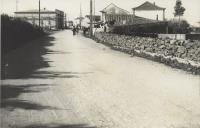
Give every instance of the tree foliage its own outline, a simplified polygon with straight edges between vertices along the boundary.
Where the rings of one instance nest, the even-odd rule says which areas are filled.
[[[176,3],[175,7],[174,8],[174,12],[175,10],[174,15],[175,17],[178,16],[180,17],[181,15],[182,17],[186,9],[182,6],[182,1],[181,0],[177,0]]]
[[[9,15],[1,15],[1,36],[2,38],[1,43],[2,53],[6,53],[26,43],[31,40],[35,39],[43,35],[45,35],[44,34],[43,30],[42,30],[37,27],[36,27],[29,23],[19,19],[7,16]]]
[[[169,34],[170,33],[179,33],[184,34],[192,32],[191,31],[190,24],[185,20],[178,21],[176,20],[170,20],[168,23]]]

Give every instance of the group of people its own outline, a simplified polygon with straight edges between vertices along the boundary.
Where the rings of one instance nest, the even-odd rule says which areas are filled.
[[[75,35],[79,33],[79,26],[75,26],[77,27],[73,26],[72,31],[73,31],[73,35]]]
[[[77,25],[78,26],[73,26],[72,31],[73,31],[73,35],[74,35],[78,34],[80,29],[82,30],[84,35],[85,35],[89,32],[90,28],[91,27],[87,27],[83,26],[81,27]],[[107,24],[100,24],[97,26],[98,25],[94,26],[93,32],[97,32],[95,31],[100,32],[108,32],[108,31],[107,27],[108,28]]]

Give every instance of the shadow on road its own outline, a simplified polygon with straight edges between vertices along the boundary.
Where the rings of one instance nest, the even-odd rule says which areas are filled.
[[[2,72],[2,79],[15,79],[26,78],[30,76],[33,72],[34,71],[40,68],[50,67],[47,60],[46,62],[42,56],[43,55],[44,55],[49,51],[45,47],[54,45],[51,42],[55,40],[55,38],[50,36],[45,36],[47,37],[42,38],[39,40],[31,42],[27,44],[20,48],[16,49],[16,50],[11,52],[4,56],[3,61],[2,59],[3,68],[1,69],[5,70]]]
[[[47,47],[50,47],[54,45],[53,41],[55,41],[55,38],[51,36],[47,36],[35,41],[31,42],[28,44],[16,50],[9,53],[3,57],[2,62],[2,79],[22,79],[31,78],[31,76],[35,71],[39,69],[51,67],[50,66],[48,63],[52,61],[45,60],[42,56],[49,54],[69,54],[71,53],[60,51],[53,51],[48,49]],[[60,77],[71,78],[76,76],[68,75],[66,73],[60,72],[55,73],[58,74],[60,75],[54,75],[56,74],[52,72],[46,72],[46,77],[44,78],[48,78],[48,75],[50,78],[55,77]],[[40,77],[43,78],[45,77]]]
[[[88,74],[93,73],[91,72],[79,72],[81,73],[77,72],[55,72],[51,71],[53,72],[45,71],[38,71],[34,73],[30,76],[30,78],[45,79],[61,78],[79,78],[79,75]]]
[[[26,85],[22,85],[24,80],[29,80],[30,83],[31,81],[30,79],[43,79],[66,78],[79,78],[80,73],[81,74],[85,74],[88,72],[84,73],[72,72],[49,71],[40,71],[41,69],[50,67],[49,62],[51,61],[46,60],[43,56],[48,54],[70,54],[70,52],[60,51],[55,51],[49,50],[49,47],[52,47],[55,43],[56,38],[50,35],[49,35],[34,41],[28,43],[22,47],[14,50],[7,54],[8,55],[3,56],[3,60],[2,64],[3,66],[2,79],[6,81],[18,80],[22,81],[20,85],[20,82],[13,85],[14,84],[3,84],[1,87],[1,108],[8,109],[6,110],[12,111],[16,109],[34,110],[53,109],[59,109],[54,107],[48,106],[44,106],[28,100],[25,100],[20,97],[23,94],[32,93],[38,93],[45,90],[49,89],[46,84]],[[44,86],[46,86],[46,88],[40,88]],[[33,84],[35,80],[32,80]]]
[[[40,84],[42,85],[25,85],[21,86],[11,85],[2,85],[1,88],[1,108],[8,109],[6,110],[12,111],[16,109],[34,110],[54,109],[58,109],[59,108],[48,106],[44,106],[30,101],[24,100],[20,100],[19,97],[21,95],[24,93],[38,93],[47,89],[42,86],[48,86],[44,84]]]
[[[51,124],[41,125],[33,124],[35,125],[30,125],[22,127],[15,127],[18,128],[98,128],[93,126],[89,126],[86,124],[68,124],[70,125],[64,124]]]
[[[55,38],[50,35],[29,43],[20,48],[17,49],[6,55],[3,60],[4,68],[4,74],[2,74],[3,79],[6,81],[15,80],[19,80],[23,82],[23,80],[36,79],[44,79],[65,78],[78,78],[80,74],[85,74],[87,73],[69,72],[47,71],[39,71],[39,69],[47,68],[50,67],[49,62],[51,61],[45,60],[43,56],[49,54],[70,54],[70,53],[62,51],[53,51],[48,49],[48,47],[50,47],[54,45]],[[34,93],[40,93],[40,92],[48,90],[49,88],[47,84],[23,85],[19,83],[14,83],[16,84],[3,84],[1,87],[1,108],[3,108],[10,111],[14,111],[15,109],[34,110],[55,109],[59,109],[54,107],[48,106],[44,106],[40,104],[34,102],[30,100],[26,100],[21,98],[20,96],[24,94],[31,93],[30,96]],[[31,81],[34,82],[34,80]]]
[[[55,41],[56,39],[52,36],[50,35],[29,43],[20,48],[19,48],[4,56],[2,60],[2,79],[10,80],[11,79],[44,79],[63,78],[79,78],[79,75],[85,73],[70,72],[50,71],[38,71],[38,69],[42,69],[50,67],[49,63],[52,61],[50,61],[45,59],[43,55],[58,54],[71,54],[70,52],[62,51],[50,50],[49,47],[51,47],[55,45]],[[59,43],[60,42],[56,42],[57,43]]]
[[[19,86],[11,85],[2,85],[1,87],[1,91],[3,92],[7,92],[5,93],[1,93],[1,98],[4,100],[12,98],[16,98],[18,97],[23,93],[36,93],[42,91],[40,88],[40,90],[32,89],[30,88],[34,88],[36,86],[38,87],[47,86],[46,84],[43,84],[39,85],[23,85]]]

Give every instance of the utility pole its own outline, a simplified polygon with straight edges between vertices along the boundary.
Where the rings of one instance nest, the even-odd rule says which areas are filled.
[[[18,6],[19,2],[20,1],[16,0],[16,13],[18,10]]]
[[[81,29],[82,23],[82,5],[80,3],[80,12],[79,23]]]
[[[40,0],[39,1],[39,30],[40,28]]]
[[[94,17],[95,15],[95,0],[94,1],[94,5],[93,3],[94,7]]]
[[[90,0],[90,37],[94,36],[93,35],[93,12],[92,9],[93,11],[93,6],[92,1],[94,0]]]
[[[65,13],[64,23],[65,25],[65,30],[67,27],[67,14]]]
[[[68,20],[68,14],[66,12],[66,23],[67,27],[69,27]]]

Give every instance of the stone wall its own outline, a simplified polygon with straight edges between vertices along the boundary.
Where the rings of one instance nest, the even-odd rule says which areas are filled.
[[[146,58],[160,62],[171,66],[174,67],[186,70],[195,74],[200,74],[200,41],[192,41],[188,40],[184,41],[168,39],[151,38],[143,37],[137,37],[121,35],[106,33],[96,33],[95,35],[95,39],[99,42],[103,43],[110,46],[111,48],[119,50],[134,55]]]

